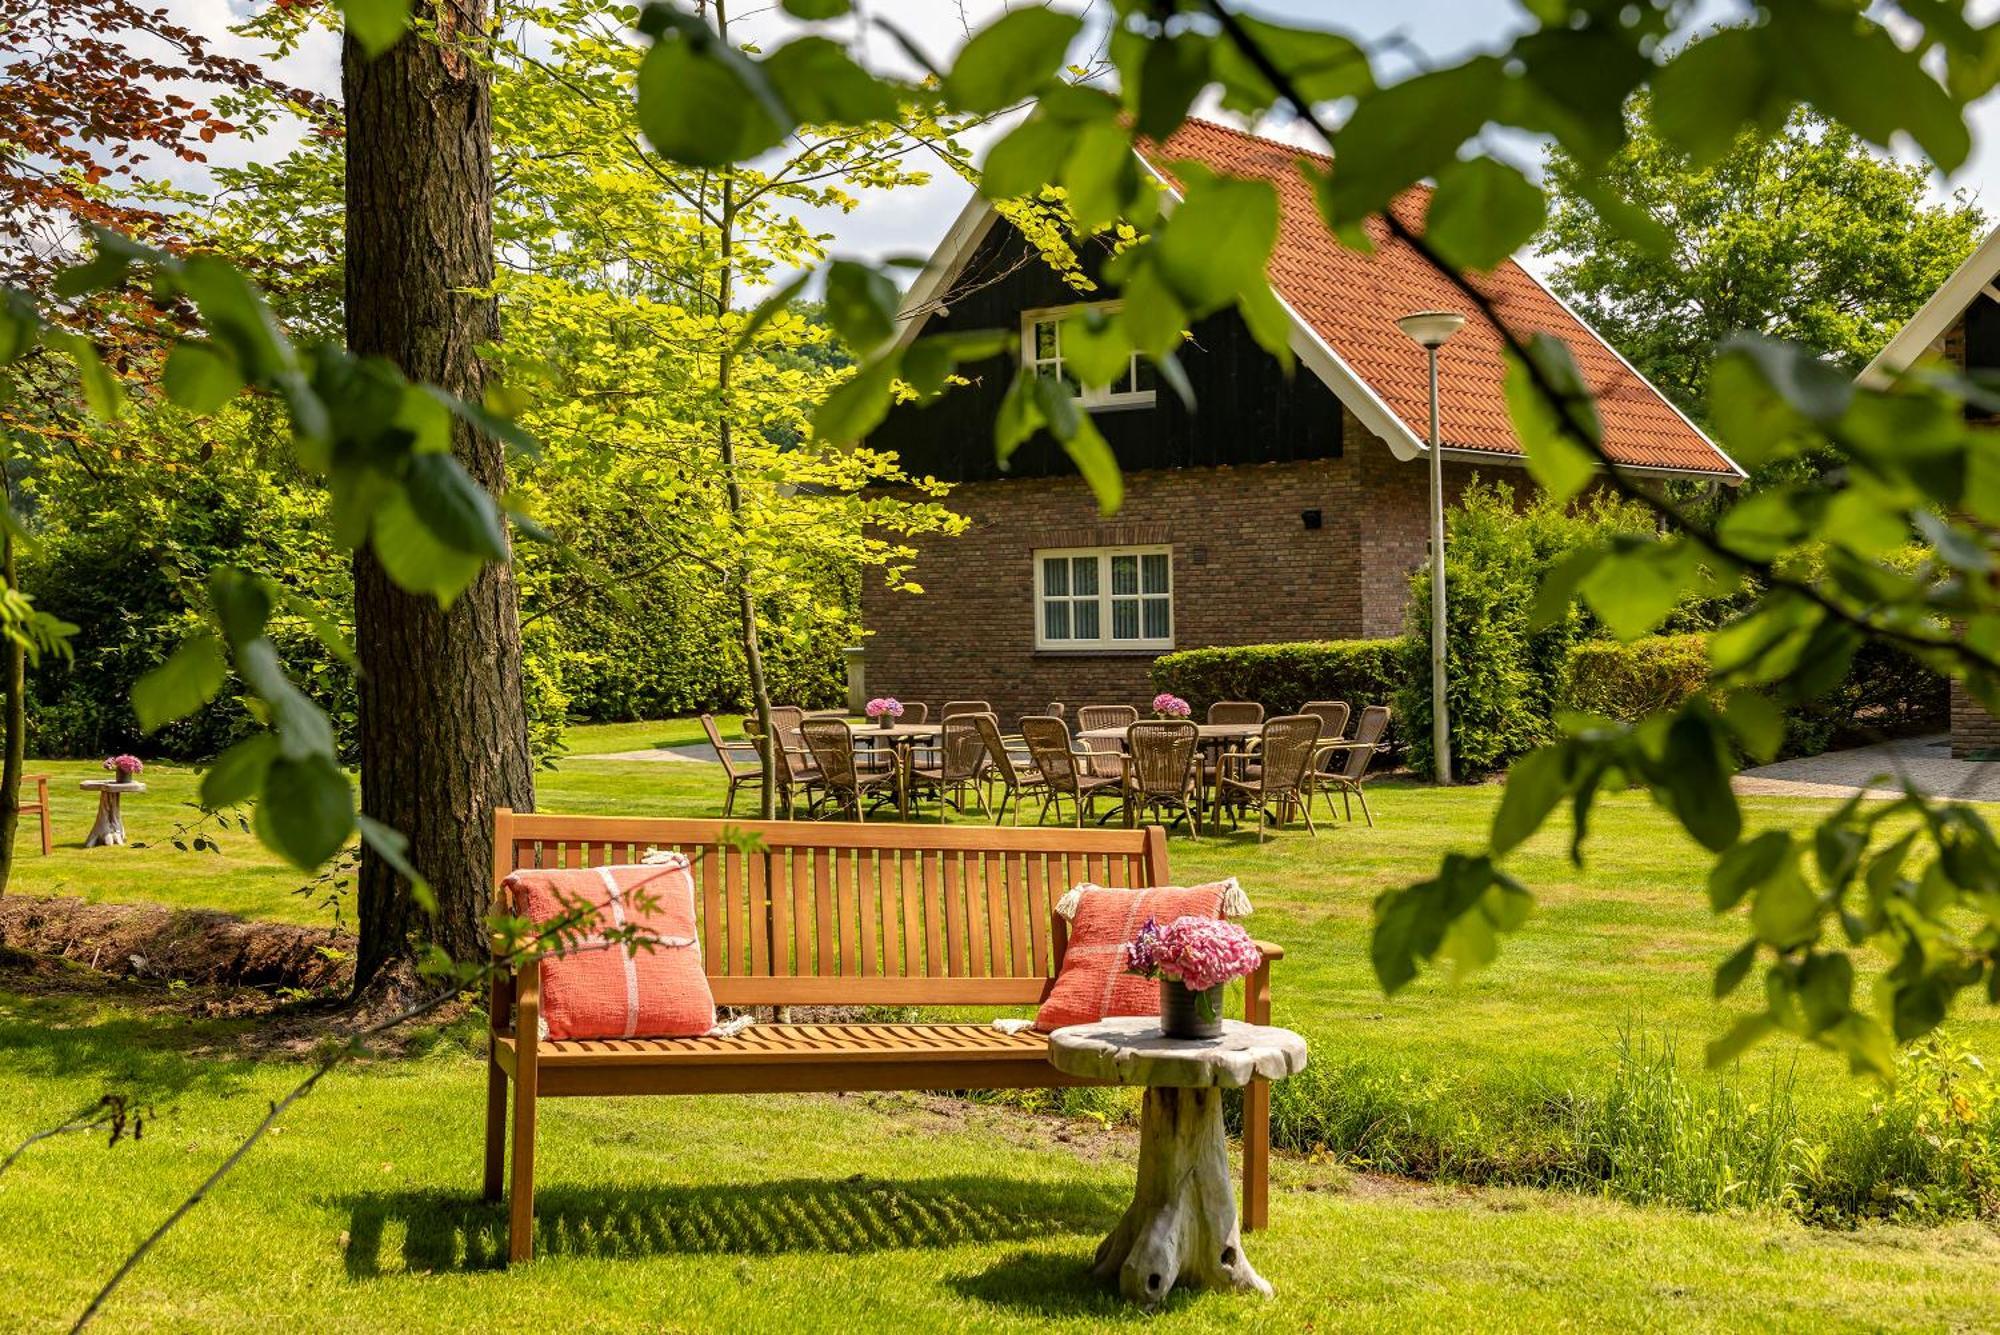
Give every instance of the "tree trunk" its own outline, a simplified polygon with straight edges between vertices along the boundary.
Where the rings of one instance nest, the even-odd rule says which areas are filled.
[[[21,643],[10,637],[0,644],[0,662],[4,662],[5,698],[4,717],[0,719],[0,896],[5,894],[10,881],[16,850],[19,821],[20,787],[24,766],[25,740],[25,651]],[[11,531],[0,532],[0,580],[9,591],[16,588],[15,542]],[[4,479],[7,504],[12,507],[11,479]]]
[[[409,836],[412,863],[427,877],[439,903],[436,920],[426,920],[391,867],[364,846],[358,882],[357,989],[430,941],[462,960],[485,952],[493,807],[533,808],[533,786],[523,699],[517,589],[509,565],[489,564],[449,608],[396,587],[365,549],[354,561],[356,647],[360,659],[359,718],[363,811]],[[487,74],[463,47],[483,41],[490,21],[487,0],[418,0],[418,24],[436,23],[435,41],[412,34],[372,61],[349,36],[342,55],[346,111],[346,314],[348,347],[357,354],[384,356],[409,376],[477,401],[485,383],[477,347],[498,337],[497,304],[466,292],[493,283],[491,109]],[[474,477],[496,494],[504,489],[504,447],[457,424],[452,449]]]

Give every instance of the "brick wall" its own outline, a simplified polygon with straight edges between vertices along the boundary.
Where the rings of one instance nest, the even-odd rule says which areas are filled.
[[[1176,648],[1290,640],[1388,636],[1401,631],[1408,575],[1426,556],[1427,474],[1423,461],[1401,462],[1349,416],[1342,457],[1305,462],[1128,473],[1125,506],[1111,521],[1100,518],[1088,490],[1078,477],[1028,478],[961,485],[946,502],[972,522],[960,538],[924,538],[913,578],[926,592],[914,595],[864,585],[866,690],[939,706],[948,699],[988,699],[1007,724],[1058,699],[1067,703],[1145,703],[1153,693],[1148,673],[1154,653],[1036,652],[1033,551],[1042,548],[1158,544],[1172,545]],[[1472,470],[1448,463],[1447,496],[1461,490]],[[1322,512],[1323,528],[1308,530],[1300,515],[1311,508]]]
[[[1950,690],[1950,730],[1951,754],[1956,758],[1968,758],[1977,753],[2000,751],[2000,723],[1969,695],[1957,681],[1953,681]],[[1952,366],[1964,372],[1967,364],[1966,319],[1961,315],[1929,350],[1940,355]]]

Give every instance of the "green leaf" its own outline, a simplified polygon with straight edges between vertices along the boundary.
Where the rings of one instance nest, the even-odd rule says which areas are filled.
[[[782,0],[783,9],[793,17],[809,21],[821,21],[840,17],[849,13],[851,9],[850,0]]]
[[[1797,996],[1806,1021],[1808,1034],[1816,1034],[1829,1028],[1845,1018],[1852,1010],[1853,965],[1844,953],[1811,953],[1799,966]]]
[[[1479,131],[1503,100],[1506,76],[1501,60],[1484,54],[1456,66],[1421,74],[1363,97],[1334,139],[1334,157],[1340,166],[1319,196],[1329,225],[1337,229],[1380,211],[1402,189],[1450,164],[1462,144]]]
[[[1059,436],[1062,446],[1097,499],[1100,514],[1107,517],[1118,513],[1123,501],[1123,480],[1115,455],[1088,414],[1078,414],[1075,426],[1066,436]],[[1047,384],[1056,382],[1043,380],[1037,383]]]
[[[1231,302],[1244,290],[1268,286],[1266,266],[1278,235],[1279,212],[1276,194],[1269,182],[1226,177],[1214,177],[1188,185],[1167,224],[1156,232],[1153,244],[1157,271],[1190,310],[1201,314]]]
[[[151,733],[163,725],[189,715],[214,698],[225,680],[227,667],[220,643],[212,632],[203,631],[187,637],[165,661],[142,676],[132,686],[131,701],[142,731]]]
[[[1178,349],[1188,326],[1188,313],[1149,263],[1133,268],[1123,284],[1124,305],[1121,320],[1133,345],[1147,356],[1156,360]]]
[[[1820,110],[1886,150],[1898,131],[1905,131],[1921,145],[1937,169],[1948,175],[1964,164],[1971,152],[1971,139],[1959,106],[1923,67],[1924,49],[1904,51],[1882,26],[1846,10],[1809,5],[1775,8],[1770,32],[1771,44],[1784,50],[1784,71]]]
[[[124,402],[123,390],[116,376],[105,367],[95,347],[88,339],[76,334],[51,330],[44,335],[43,342],[52,348],[65,353],[75,366],[86,405],[92,415],[102,420],[113,420],[119,416]]]
[[[1647,544],[1633,549],[1605,554],[1579,583],[1579,592],[1616,638],[1629,641],[1653,632],[1675,608],[1688,587],[1692,571],[1662,544]]]
[[[1750,918],[1752,929],[1759,940],[1780,950],[1789,950],[1809,943],[1818,936],[1818,900],[1797,870],[1795,865],[1787,864],[1776,874],[1758,886],[1753,897]]]
[[[1724,1066],[1737,1059],[1751,1047],[1775,1031],[1777,1027],[1773,1019],[1766,1013],[1741,1018],[1722,1036],[1710,1042],[1706,1048],[1706,1063],[1712,1069]]]
[[[896,335],[896,317],[902,296],[889,276],[872,266],[846,260],[834,260],[826,269],[825,305],[827,317],[837,333],[863,359]]]
[[[1069,45],[1082,27],[1079,17],[1038,5],[1012,11],[974,35],[961,51],[944,80],[944,94],[954,109],[982,114],[999,111],[1039,90],[1061,67]]]
[[[687,21],[659,38],[642,61],[637,78],[637,116],[642,132],[663,156],[688,166],[716,168],[744,161],[782,143],[793,126],[792,118],[760,68],[720,40],[698,18],[679,16]],[[660,13],[663,7],[655,6],[648,14]]]
[[[1721,1000],[1732,994],[1744,979],[1757,958],[1758,944],[1753,938],[1724,960],[1715,971],[1713,994],[1716,1000]]]
[[[431,595],[448,607],[478,574],[486,559],[442,542],[413,507],[408,490],[388,492],[374,508],[370,533],[370,547],[394,582],[406,591]]]
[[[1075,129],[1048,119],[1032,118],[1025,121],[993,145],[984,159],[979,188],[982,196],[989,199],[1008,199],[1038,196],[1043,188],[1056,182],[1071,151]]]
[[[1237,23],[1253,43],[1270,59],[1308,106],[1333,99],[1364,94],[1375,86],[1367,54],[1349,38],[1321,29],[1283,26],[1238,12]],[[1211,59],[1212,73],[1223,89],[1223,107],[1252,117],[1272,107],[1279,94],[1246,52],[1226,36],[1216,39]]]
[[[1507,353],[1503,390],[1514,432],[1523,449],[1529,472],[1555,502],[1565,502],[1581,492],[1596,472],[1597,460],[1560,426],[1561,421],[1540,389],[1535,385],[1524,362]]]
[[[435,452],[412,454],[404,482],[409,505],[437,541],[457,551],[493,561],[505,561],[509,554],[500,509],[485,488],[475,481],[454,455]]]
[[[1095,121],[1074,132],[1063,180],[1071,213],[1078,226],[1086,230],[1108,227],[1118,221],[1139,190],[1139,170],[1126,130],[1115,122]]]
[[[1133,349],[1122,323],[1096,311],[1086,311],[1065,319],[1060,330],[1064,366],[1085,387],[1101,389],[1128,372]]]
[[[1792,100],[1777,89],[1778,63],[1766,52],[1766,35],[1757,28],[1735,27],[1719,30],[1685,48],[1652,78],[1652,119],[1663,139],[1688,154],[1697,167],[1721,159],[1745,130],[1769,132],[1781,125]]]
[[[1047,423],[1036,390],[1037,377],[1024,369],[1018,372],[1009,386],[996,414],[994,428],[996,462],[1004,471],[1007,467],[1014,452]]]
[[[1569,785],[1564,751],[1559,747],[1545,746],[1522,757],[1510,766],[1489,839],[1491,854],[1497,858],[1512,850],[1538,829],[1567,793]]]
[[[196,414],[212,413],[235,396],[243,387],[243,379],[230,357],[215,344],[182,341],[175,344],[166,361],[162,376],[163,389],[173,403]]]
[[[1772,830],[1763,832],[1728,849],[1718,859],[1708,876],[1708,896],[1712,909],[1719,914],[1736,906],[1753,887],[1763,884],[1787,864],[1791,851],[1791,836],[1785,832]]]
[[[1511,256],[1540,230],[1548,212],[1544,193],[1514,168],[1484,156],[1456,163],[1440,174],[1426,213],[1425,236],[1454,267],[1487,272]]]
[[[888,411],[899,360],[893,356],[885,356],[863,364],[853,376],[832,391],[814,414],[813,430],[816,437],[831,444],[844,445],[858,442],[882,422]]]
[[[395,45],[409,25],[411,0],[337,0],[345,21],[346,28],[356,39],[370,59],[379,56]]]
[[[0,368],[10,364],[26,353],[35,343],[41,331],[41,321],[32,297],[17,288],[0,284]]]
[[[303,871],[315,870],[338,852],[354,829],[355,817],[351,785],[329,757],[316,756],[295,760],[281,755],[271,758],[252,823],[261,841]]]
[[[1194,100],[1208,81],[1211,39],[1205,35],[1186,31],[1145,41],[1137,80],[1127,80],[1126,87],[1135,89],[1134,126],[1138,134],[1158,141],[1166,138],[1183,123]]]
[[[1684,709],[1668,727],[1661,778],[1682,823],[1695,838],[1712,851],[1721,852],[1737,841],[1741,830],[1741,816],[1711,717],[1698,710]]]
[[[268,583],[260,577],[230,567],[219,567],[211,571],[208,582],[209,596],[226,639],[232,647],[241,646],[261,636],[272,609],[273,601]]]
[[[1732,694],[1723,708],[1723,718],[1750,756],[1761,763],[1768,763],[1775,758],[1783,742],[1786,724],[1783,710],[1766,696],[1754,692],[1740,691]]]
[[[402,832],[365,814],[357,814],[355,818],[362,840],[411,885],[417,902],[429,913],[435,913],[436,901],[427,881],[407,858],[409,840]]]
[[[872,75],[854,62],[840,45],[824,37],[808,36],[782,46],[763,61],[763,70],[794,119],[803,124],[865,125],[895,118],[900,104],[897,87]]]
[[[1854,385],[1846,373],[1799,345],[1751,334],[1737,334],[1724,343],[1718,358],[1742,357],[1789,406],[1808,419],[1821,424],[1832,424],[1846,412],[1854,396]]]
[[[233,745],[220,754],[202,773],[199,790],[199,802],[204,809],[214,811],[229,807],[249,799],[262,789],[265,775],[280,749],[278,738],[270,732],[258,732]]]

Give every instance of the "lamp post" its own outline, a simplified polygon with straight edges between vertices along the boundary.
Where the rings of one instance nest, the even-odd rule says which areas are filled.
[[[1446,609],[1442,465],[1439,414],[1438,350],[1463,326],[1466,317],[1459,312],[1433,310],[1414,313],[1397,319],[1398,328],[1427,351],[1429,376],[1430,553],[1432,591],[1431,666],[1435,770],[1438,783],[1451,784],[1452,772],[1445,663]]]

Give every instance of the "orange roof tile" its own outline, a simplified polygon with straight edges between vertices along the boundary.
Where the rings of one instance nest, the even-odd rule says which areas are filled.
[[[1464,309],[1470,318],[1440,356],[1441,435],[1447,447],[1519,456],[1521,452],[1504,403],[1502,340],[1493,325],[1469,309],[1465,296],[1406,244],[1389,238],[1386,223],[1378,216],[1365,225],[1376,251],[1367,255],[1341,245],[1324,225],[1297,162],[1302,156],[1330,166],[1327,156],[1199,120],[1189,120],[1163,144],[1146,148],[1146,157],[1170,179],[1172,161],[1196,160],[1222,173],[1271,180],[1278,192],[1282,223],[1269,271],[1277,292],[1420,442],[1428,436],[1428,382],[1425,354],[1393,322],[1403,314],[1430,309]],[[1737,476],[1739,471],[1709,440],[1532,275],[1511,259],[1476,281],[1511,328],[1520,333],[1545,332],[1564,340],[1598,399],[1607,453],[1618,463]],[[1414,186],[1391,205],[1397,219],[1420,232],[1430,189]]]

